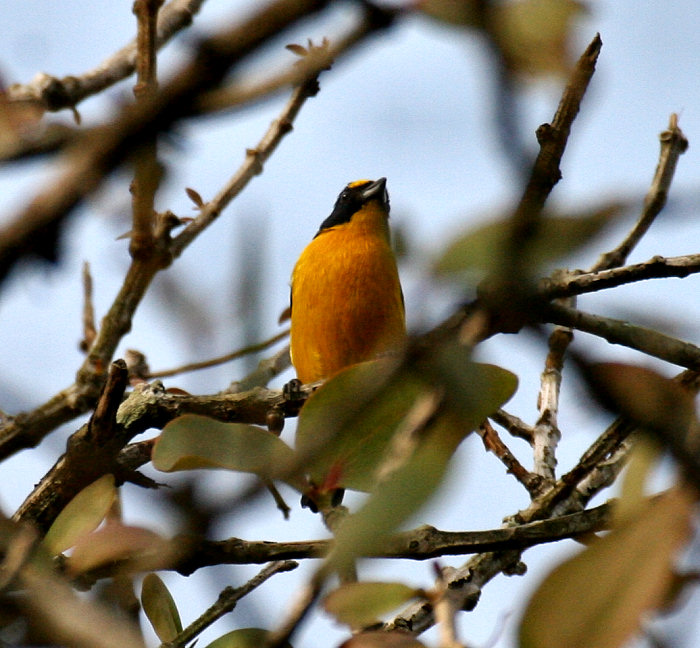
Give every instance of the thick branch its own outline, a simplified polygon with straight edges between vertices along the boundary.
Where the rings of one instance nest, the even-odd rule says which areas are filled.
[[[265,425],[269,410],[278,411],[287,416],[296,415],[300,407],[313,390],[310,386],[301,388],[300,399],[293,402],[288,401],[280,391],[260,388],[245,393],[208,396],[197,396],[167,393],[158,382],[153,385],[139,384],[119,408],[114,427],[106,444],[91,444],[90,424],[86,424],[70,438],[67,451],[48,472],[14,515],[14,519],[33,523],[45,533],[57,515],[79,491],[103,474],[110,473],[128,478],[136,463],[144,457],[143,452],[130,459],[121,455],[120,451],[134,436],[150,428],[160,428],[173,419],[187,413],[204,415],[224,421]]]

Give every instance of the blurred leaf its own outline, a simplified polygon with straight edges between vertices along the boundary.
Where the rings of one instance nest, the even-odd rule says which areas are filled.
[[[209,644],[206,648],[259,648],[265,645],[269,632],[266,630],[258,628],[243,628],[228,633],[220,637]],[[284,648],[292,648],[289,643],[285,643]]]
[[[405,463],[396,469],[379,485],[360,509],[343,520],[335,534],[335,546],[329,559],[341,571],[359,556],[370,554],[382,545],[387,535],[397,529],[403,522],[416,513],[434,493],[443,480],[452,451],[442,444],[432,442],[428,438]]]
[[[78,493],[66,506],[57,517],[51,526],[44,539],[42,544],[51,555],[56,555],[73,546],[79,538],[90,533],[102,522],[116,498],[116,489],[113,475],[108,474],[101,477]]]
[[[469,348],[454,342],[441,345],[433,349],[427,361],[420,364],[419,369],[423,378],[430,384],[439,385],[444,392],[446,404],[459,421],[456,431],[455,445],[474,429],[487,417],[508,401],[516,391],[518,384],[518,377],[511,372],[495,365],[473,362]]]
[[[524,76],[560,75],[568,73],[572,66],[571,56],[574,20],[587,11],[587,5],[577,0],[516,0],[488,4],[484,7],[474,0],[419,0],[416,7],[426,15],[443,23],[469,29],[489,29],[488,35],[498,45],[509,71]]]
[[[82,536],[75,546],[69,561],[69,570],[75,574],[82,573],[106,564],[127,559],[133,563],[132,570],[149,570],[157,568],[167,563],[174,553],[174,549],[169,542],[153,532],[143,528],[123,525],[116,523],[110,523],[93,534]]]
[[[651,472],[658,463],[661,456],[660,447],[648,437],[636,437],[621,482],[620,495],[614,510],[615,519],[621,522],[637,513],[640,506],[646,505],[648,495],[646,486]]]
[[[688,539],[694,507],[694,497],[688,489],[675,488],[652,500],[634,517],[621,525],[576,556],[554,569],[531,598],[520,626],[520,648],[619,648],[636,631],[643,615],[663,603],[674,581],[672,566],[677,553]]]
[[[294,460],[294,451],[274,434],[265,429],[250,425],[220,422],[208,417],[193,415],[184,415],[166,425],[154,446],[152,460],[154,467],[165,472],[203,468],[218,468],[253,473],[267,479],[285,478],[295,488],[302,490],[304,486],[300,481],[286,474]]]
[[[694,396],[678,383],[646,368],[618,363],[601,363],[592,366],[588,369],[591,382],[598,395],[605,401],[607,406],[628,418],[641,428],[657,432],[666,437],[672,437],[679,430],[687,430],[689,426],[698,424],[695,409]]]
[[[325,610],[341,622],[356,628],[366,626],[378,621],[380,617],[415,598],[422,595],[421,591],[398,582],[356,582],[344,584],[330,593],[325,597],[323,605]]]
[[[425,645],[416,639],[411,634],[400,632],[387,632],[373,631],[371,632],[364,632],[354,636],[341,644],[340,648],[425,648]]]
[[[435,19],[442,22],[463,27],[475,27],[480,24],[479,13],[476,0],[420,0],[417,6],[418,10]]]
[[[539,220],[539,233],[536,239],[530,242],[529,253],[533,272],[536,268],[572,253],[585,245],[621,212],[621,204],[611,204],[586,212],[575,217],[549,216],[543,215]],[[434,270],[438,275],[467,275],[478,271],[478,278],[485,273],[499,269],[502,262],[502,257],[511,229],[511,223],[507,219],[488,223],[470,231],[452,241],[437,261]]]
[[[413,368],[403,368],[397,372],[396,361],[388,358],[359,364],[342,371],[327,382],[310,397],[300,414],[295,445],[301,456],[311,458],[306,464],[312,480],[317,486],[326,485],[330,489],[340,486],[370,492],[375,485],[377,468],[386,460],[386,452],[395,433],[421,397],[431,394],[439,387],[445,401],[458,419],[440,426],[440,434],[433,434],[434,443],[442,443],[447,459],[464,437],[484,419],[511,397],[517,387],[517,378],[511,373],[496,366],[474,363],[466,346],[456,345],[435,349],[429,360]]]
[[[423,383],[409,377],[401,381],[391,381],[396,362],[392,359],[382,359],[355,365],[337,374],[318,389],[307,401],[300,414],[296,433],[295,446],[302,457],[309,457],[307,468],[313,482],[319,486],[329,482],[329,475],[334,475],[328,488],[344,487],[368,492],[374,484],[374,473],[395,430],[423,388]]]
[[[508,66],[512,71],[522,75],[560,75],[567,74],[572,66],[570,54],[573,36],[573,21],[586,12],[586,5],[575,0],[519,0],[496,4],[495,15],[492,22],[500,48]]]
[[[144,577],[142,586],[141,601],[144,612],[149,620],[161,642],[171,641],[174,637],[182,631],[182,626],[179,613],[174,600],[161,578],[154,573],[149,573]]]

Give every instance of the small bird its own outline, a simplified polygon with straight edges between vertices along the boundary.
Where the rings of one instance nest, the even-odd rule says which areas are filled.
[[[344,368],[400,348],[406,337],[404,302],[395,259],[390,243],[389,219],[389,201],[385,177],[375,181],[359,180],[351,183],[341,192],[329,217],[324,220],[314,238],[303,251],[293,270],[291,284],[291,356],[299,381],[306,383],[328,378]]]

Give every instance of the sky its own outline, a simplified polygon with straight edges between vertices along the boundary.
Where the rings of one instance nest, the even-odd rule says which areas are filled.
[[[505,211],[518,197],[519,185],[500,148],[492,126],[491,66],[483,43],[473,36],[419,17],[410,17],[343,59],[321,78],[321,92],[304,106],[294,128],[265,167],[221,217],[152,288],[121,347],[146,351],[152,369],[166,368],[228,352],[252,337],[259,340],[278,332],[277,317],[287,304],[290,272],[297,257],[329,212],[340,189],[352,179],[387,176],[392,208],[392,226],[405,235],[411,252],[401,268],[410,327],[419,331],[447,314],[454,294],[429,283],[430,263],[456,234]],[[698,195],[700,96],[697,74],[700,33],[694,1],[598,0],[576,24],[574,50],[578,54],[598,31],[604,43],[594,78],[574,127],[562,166],[563,178],[552,195],[553,203],[572,212],[620,195],[640,205],[656,166],[659,132],[666,128],[670,113],[677,112],[691,147],[679,162],[669,205],[629,261],[697,252],[700,229],[695,213]],[[62,261],[57,268],[30,266],[12,275],[0,297],[0,408],[12,413],[33,407],[71,383],[80,361],[81,267],[86,259],[91,264],[98,318],[106,311],[121,282],[128,260],[127,243],[116,238],[129,229],[129,170],[123,170],[73,215],[64,237]],[[0,41],[0,78],[6,83],[29,81],[37,72],[80,75],[126,43],[135,33],[130,1],[108,2],[98,8],[86,0],[27,0],[2,7],[7,36]],[[167,174],[156,205],[185,217],[194,213],[184,187],[193,187],[207,200],[226,182],[281,108],[283,97],[241,111],[179,126],[160,147]],[[488,529],[528,502],[493,456],[486,456],[475,437],[461,447],[454,469],[428,516],[415,519],[449,529]],[[700,317],[700,281],[694,278],[650,282],[580,299],[581,309],[655,324],[697,343]],[[516,622],[526,596],[543,576],[553,557],[569,553],[572,543],[527,551],[528,577],[499,577],[485,588],[476,611],[462,616],[461,638],[472,646],[512,647]],[[521,376],[521,386],[507,409],[533,423],[543,349],[527,334],[492,339],[479,350],[479,358],[505,367]],[[76,425],[65,426],[31,452],[23,452],[0,466],[0,508],[11,513],[55,460]],[[569,467],[606,424],[605,417],[590,410],[583,390],[571,374],[565,374],[560,469]],[[317,519],[297,507],[294,493],[286,493],[295,506],[290,523],[285,523],[270,504],[265,516],[233,515],[216,532],[248,538],[314,538],[326,534]],[[164,577],[189,622],[214,600],[215,587],[243,582],[256,570],[234,567],[206,571],[189,580],[169,574]],[[44,162],[0,167],[0,226],[50,177],[51,168]],[[206,642],[230,627],[281,615],[291,602],[279,598],[274,580],[203,637]],[[535,151],[534,129],[552,117],[562,87],[551,80],[527,88],[521,130]],[[150,495],[125,488],[126,519],[166,534],[174,532],[173,516],[149,505]],[[198,394],[218,391],[247,370],[244,362],[179,377],[172,384]],[[260,258],[258,320],[251,329],[242,323],[241,288],[241,258]],[[204,34],[255,6],[256,2],[209,0],[196,21],[196,33]],[[693,617],[700,599],[691,597],[675,622],[660,627],[682,647],[697,645],[700,629]],[[128,82],[79,107],[85,124],[100,121],[131,94]],[[329,619],[318,619],[302,628],[294,646],[336,645],[345,634]],[[385,560],[370,572],[373,578],[404,578],[423,587],[432,581],[430,564],[394,565]],[[348,16],[343,6],[324,24],[305,24],[290,40],[319,39],[341,26]],[[577,335],[577,344],[595,356],[640,362],[639,355]],[[240,481],[230,474],[203,473],[202,487],[220,499],[230,497]],[[603,241],[569,261],[573,266],[588,267],[632,222],[627,217]],[[162,53],[165,75],[192,43],[192,34],[179,38]],[[277,577],[290,593],[309,568]],[[294,56],[275,52],[272,64],[288,64]],[[647,363],[670,376],[676,369],[659,363]],[[509,441],[525,462],[528,452]],[[277,387],[292,376],[288,372],[274,383]],[[69,113],[51,118],[70,121]]]

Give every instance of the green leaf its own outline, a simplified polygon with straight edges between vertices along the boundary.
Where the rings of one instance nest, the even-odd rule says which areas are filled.
[[[182,626],[179,613],[174,600],[163,581],[154,573],[149,573],[144,578],[142,586],[141,601],[144,612],[149,620],[161,642],[169,642],[182,631]]]
[[[574,20],[584,14],[586,8],[584,4],[575,0],[520,0],[497,4],[492,22],[500,49],[509,68],[520,75],[540,76],[545,75],[561,75],[569,72],[572,62],[570,54],[574,32],[573,28]]]
[[[444,393],[446,404],[459,422],[455,427],[456,436],[453,442],[458,443],[484,420],[512,397],[518,387],[518,377],[511,372],[495,365],[473,362],[469,348],[455,342],[441,345],[434,348],[427,360],[419,364],[417,368],[420,372],[422,377],[428,384],[439,385]]]
[[[317,390],[306,403],[299,417],[295,445],[306,466],[312,481],[323,490],[343,487],[370,492],[375,486],[378,468],[386,460],[386,453],[394,435],[421,398],[434,394],[438,385],[454,415],[453,425],[442,424],[440,435],[434,435],[434,442],[444,444],[447,458],[466,435],[514,394],[518,379],[511,373],[496,366],[474,363],[467,348],[456,344],[436,348],[428,360],[412,367],[398,369],[394,359],[384,359],[358,364],[339,373]]]
[[[341,487],[370,491],[374,484],[374,473],[395,430],[413,404],[416,397],[424,388],[421,382],[408,376],[403,380],[392,380],[395,360],[383,359],[355,365],[341,372],[329,380],[310,397],[300,413],[295,442],[296,451],[303,457],[312,481],[319,486],[325,485],[330,489]]]
[[[338,570],[342,571],[357,557],[371,554],[382,545],[386,537],[411,516],[415,514],[434,493],[443,480],[452,451],[444,445],[427,441],[420,446],[408,460],[390,474],[371,495],[361,509],[345,518],[340,524],[335,534],[336,541],[329,561],[334,562]]]
[[[42,544],[51,555],[56,555],[73,546],[79,538],[90,533],[100,524],[107,514],[116,497],[116,491],[113,475],[108,474],[101,477],[78,493],[59,514],[47,533]]]
[[[266,630],[258,628],[243,628],[228,633],[220,637],[209,644],[206,648],[258,648],[265,645],[269,632]],[[289,643],[284,643],[285,648],[292,648]]]
[[[387,386],[403,385],[410,381],[419,388],[410,403],[414,414],[425,404],[427,408],[423,415],[427,422],[408,456],[397,458],[386,452],[382,452],[373,474],[376,480],[379,465],[383,473],[381,480],[361,509],[343,520],[336,532],[336,544],[332,558],[342,566],[360,555],[370,554],[383,543],[385,537],[418,511],[440,485],[456,447],[478,424],[510,398],[517,386],[517,378],[511,373],[499,367],[471,362],[468,348],[456,345],[436,346],[425,360],[418,360],[412,366],[393,375]],[[361,421],[378,403],[360,404]],[[368,433],[360,426],[362,438]],[[346,402],[354,402],[346,393]],[[410,412],[406,402],[404,412]]]
[[[225,469],[253,473],[267,479],[283,479],[299,490],[303,490],[303,482],[287,474],[295,459],[294,451],[269,430],[250,425],[220,422],[207,417],[195,415],[184,415],[167,424],[155,443],[152,458],[153,465],[159,470],[167,472],[200,468]]]
[[[609,204],[575,217],[550,216],[542,215],[539,220],[539,234],[530,244],[529,252],[533,273],[536,268],[572,253],[585,245],[620,213],[622,207],[618,204]],[[435,265],[435,271],[438,275],[463,277],[473,275],[479,278],[485,273],[499,270],[502,262],[505,246],[511,231],[511,221],[507,219],[488,223],[453,240],[442,254]]]
[[[323,603],[324,609],[342,623],[347,624],[354,628],[367,626],[379,620],[381,616],[388,613],[413,599],[422,595],[422,591],[398,582],[356,582],[342,585],[327,595]]]
[[[674,583],[673,565],[676,555],[689,537],[694,506],[694,497],[690,490],[676,488],[652,500],[632,519],[628,520],[586,549],[552,571],[530,600],[520,626],[520,648],[620,648],[637,629],[644,614],[664,603]]]

